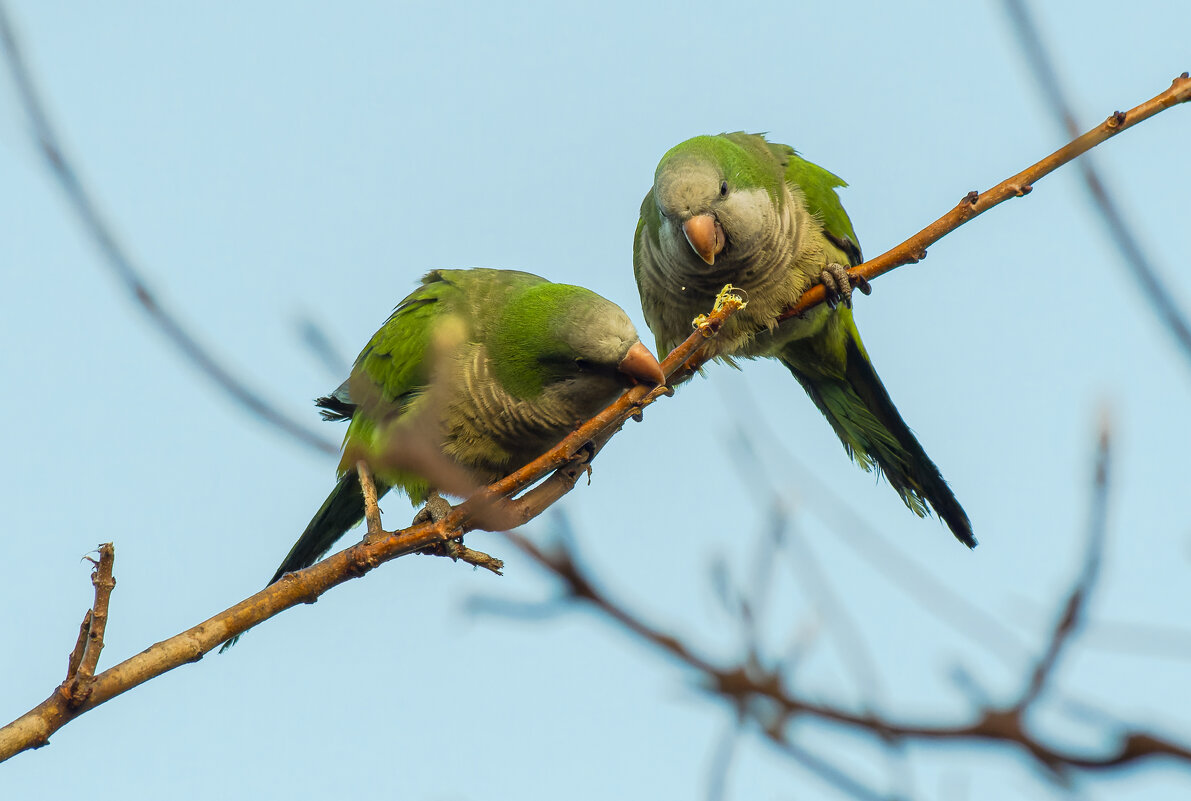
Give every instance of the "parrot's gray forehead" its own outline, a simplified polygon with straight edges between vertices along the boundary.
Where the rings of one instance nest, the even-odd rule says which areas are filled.
[[[668,216],[689,216],[707,208],[708,203],[718,195],[720,183],[723,179],[720,167],[711,161],[686,154],[676,154],[666,158],[661,162],[655,175],[655,197],[660,211]]]
[[[562,336],[573,349],[585,358],[595,362],[613,364],[622,360],[629,348],[639,340],[638,332],[628,316],[617,304],[595,295],[595,302],[585,306],[573,317],[565,321]]]

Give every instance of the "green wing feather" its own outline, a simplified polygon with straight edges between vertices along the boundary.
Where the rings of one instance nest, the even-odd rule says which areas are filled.
[[[381,395],[380,402],[393,405],[399,414],[430,380],[426,356],[431,345],[435,323],[449,307],[453,296],[459,292],[457,287],[435,272],[424,277],[422,285],[401,302],[359,355],[353,370],[353,380],[366,377]]]
[[[779,146],[789,151],[785,176],[788,183],[795,184],[801,189],[808,208],[819,221],[826,236],[847,255],[851,267],[860,264],[863,260],[858,240],[850,220],[835,190],[848,185],[842,179],[818,165],[804,159],[788,146]]]

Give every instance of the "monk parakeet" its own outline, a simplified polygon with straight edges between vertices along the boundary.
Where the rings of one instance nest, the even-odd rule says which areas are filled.
[[[643,201],[634,242],[634,268],[645,317],[656,338],[658,353],[666,353],[690,334],[692,318],[709,310],[718,292],[729,282],[744,291],[748,305],[729,320],[711,346],[713,355],[730,362],[733,357],[773,357],[788,368],[835,430],[847,453],[865,469],[882,471],[906,505],[920,517],[928,514],[928,503],[959,540],[970,547],[977,545],[967,516],[939,472],[899,414],[870,361],[853,320],[850,283],[845,269],[863,262],[856,234],[835,190],[846,185],[839,177],[800,157],[791,147],[767,142],[761,135],[735,133],[691,138],[666,152],[656,169],[653,186]],[[824,283],[830,300],[801,317],[775,324],[777,316],[815,283]]]
[[[317,401],[326,420],[349,420],[338,483],[270,580],[313,564],[347,531],[362,520],[365,510],[355,461],[365,459],[373,470],[379,495],[395,487],[417,504],[424,503],[434,487],[420,474],[385,466],[391,426],[413,420],[418,427],[435,427],[436,448],[467,472],[477,486],[491,483],[532,461],[636,382],[658,384],[666,380],[655,357],[641,341],[631,321],[620,307],[585,288],[551,282],[530,273],[489,269],[436,270],[423,277],[420,287],[404,299],[358,357],[349,378],[334,393]]]

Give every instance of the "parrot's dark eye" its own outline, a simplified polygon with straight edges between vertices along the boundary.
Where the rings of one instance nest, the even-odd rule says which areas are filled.
[[[728,193],[728,185],[726,181],[723,181],[720,186],[719,193],[721,197],[725,197]]]

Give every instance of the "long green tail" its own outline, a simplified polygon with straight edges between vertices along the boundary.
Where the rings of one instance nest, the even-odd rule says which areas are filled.
[[[928,503],[960,542],[971,548],[977,545],[969,519],[940,473],[900,415],[868,359],[848,310],[838,309],[835,320],[819,335],[793,341],[784,346],[779,356],[832,426],[850,456],[866,470],[876,468],[883,473],[909,509],[921,516],[929,515]]]
[[[343,475],[280,565],[268,584],[274,583],[287,573],[303,569],[317,562],[344,534],[361,521],[364,515],[364,504],[358,473],[353,469]],[[219,653],[224,652],[238,641],[240,634],[223,643]],[[377,483],[378,498],[390,489],[386,484]]]

